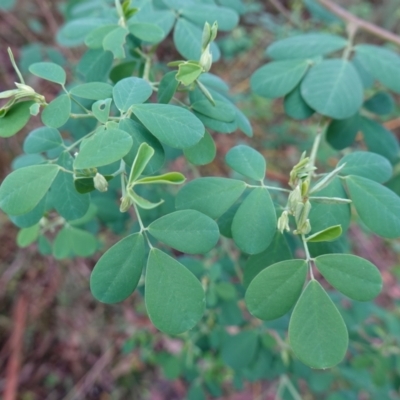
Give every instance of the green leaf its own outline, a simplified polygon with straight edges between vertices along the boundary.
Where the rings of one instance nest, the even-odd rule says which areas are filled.
[[[103,47],[103,41],[106,36],[112,31],[119,27],[115,24],[111,24],[109,25],[103,25],[93,30],[86,36],[85,41],[86,46],[92,49],[98,49]]]
[[[376,93],[371,97],[365,101],[363,107],[369,111],[374,113],[378,115],[383,115],[390,114],[394,110],[395,104],[393,97],[389,93],[380,91]]]
[[[361,119],[359,113],[345,119],[331,121],[326,132],[326,139],[329,144],[336,150],[341,150],[352,145],[360,128]]]
[[[300,89],[300,85],[299,85],[285,96],[284,103],[284,109],[286,114],[290,117],[297,120],[303,120],[308,118],[314,114],[314,110],[308,106],[304,99],[302,98]]]
[[[206,116],[204,114],[198,113],[195,111],[194,113],[197,118],[208,128],[221,133],[231,133],[235,131],[237,129],[238,125],[236,121],[237,120],[235,120],[231,122],[225,122],[218,120],[213,119]]]
[[[29,66],[29,71],[33,74],[43,79],[63,85],[66,83],[66,74],[63,68],[58,65],[54,63],[48,62],[38,62],[40,63],[35,63]]]
[[[81,257],[87,257],[94,254],[97,249],[97,239],[90,233],[70,226],[66,226],[58,232],[53,244],[53,254],[56,259],[63,259],[76,256]]]
[[[332,60],[325,60],[311,68],[301,85],[301,95],[310,107],[314,109],[321,114],[336,119],[345,119],[355,114],[361,106],[363,101],[363,87],[357,72],[349,61],[342,59],[334,59]]]
[[[350,204],[331,204],[312,201],[312,203],[312,207],[309,216],[312,229],[311,234],[324,230],[329,227],[336,225],[341,225],[343,232],[346,232],[350,224],[351,213]],[[328,186],[312,195],[323,197],[328,197],[347,198],[346,193],[341,183],[340,178],[336,177]]]
[[[60,28],[60,29],[57,33],[57,42],[61,45],[65,47],[74,47],[83,44],[85,39],[86,35],[96,28],[110,22],[105,19],[99,18],[79,18],[68,22]]]
[[[128,185],[132,185],[140,176],[148,163],[154,154],[154,149],[145,142],[140,145],[135,158],[132,165],[128,181]]]
[[[324,369],[333,367],[342,361],[346,353],[348,345],[348,334],[347,329],[342,317],[330,298],[318,282],[312,279],[308,284],[296,305],[291,316],[289,327],[289,338],[290,344],[295,354],[303,363],[312,368]]]
[[[253,136],[253,130],[251,124],[249,120],[244,113],[240,111],[237,107],[235,107],[236,111],[236,121],[238,129],[240,129],[246,136],[251,137]]]
[[[110,72],[109,77],[114,84],[121,80],[125,78],[131,77],[133,75],[136,68],[140,64],[136,61],[128,61],[126,62],[122,62],[114,66]]]
[[[91,274],[90,281],[90,288],[94,297],[101,302],[110,304],[119,302],[124,300],[131,295],[136,288],[142,273],[144,262],[144,253],[145,251],[143,234],[133,234],[124,238],[107,250],[97,262]]]
[[[232,227],[232,232],[233,238],[237,246],[243,251],[249,254],[255,254],[260,253],[266,249],[272,241],[276,231],[277,220],[274,206],[269,193],[266,189],[260,187],[253,190],[247,197],[240,206],[233,220]]]
[[[89,209],[90,201],[90,196],[87,194],[82,194],[78,193],[75,187],[73,174],[60,171],[53,183],[50,189],[50,201],[51,203],[59,214],[68,221],[75,220],[84,216]],[[59,159],[58,164],[67,169],[72,171],[73,159],[68,153],[63,153]]]
[[[119,129],[108,129],[110,130],[101,129],[92,136],[82,141],[79,152],[75,159],[74,164],[74,169],[84,169],[97,167],[110,164],[121,159],[123,157],[128,153],[132,144],[132,139],[129,134]]]
[[[35,208],[47,192],[50,186],[56,177],[59,171],[59,166],[51,164],[45,165],[36,165],[18,169],[14,171],[5,178],[0,187],[0,207],[6,213],[12,215],[19,215],[27,213]]]
[[[216,101],[214,106],[207,100],[200,100],[195,102],[191,105],[192,109],[199,113],[203,114],[208,117],[214,119],[225,122],[231,122],[235,120],[236,116],[236,112],[234,107],[230,104],[226,102]]]
[[[273,240],[266,250],[261,253],[254,255],[250,256],[247,261],[244,268],[243,279],[243,285],[247,288],[252,280],[263,270],[273,264],[278,263],[282,261],[293,259],[291,251],[285,238],[278,230],[274,236]]]
[[[181,55],[185,58],[189,60],[199,60],[201,54],[202,34],[202,30],[198,27],[184,18],[179,18],[175,26],[173,36],[173,40],[176,48]],[[214,62],[218,61],[220,57],[220,52],[216,44],[212,41],[210,48],[212,54],[212,58]]]
[[[31,101],[24,101],[26,102],[21,102],[14,105],[11,108],[4,117],[1,118],[0,122],[0,137],[8,138],[16,134],[27,124],[31,117],[30,111],[30,107],[35,103]]]
[[[338,166],[346,164],[339,173],[341,176],[354,175],[361,176],[375,181],[381,183],[388,181],[391,177],[393,172],[392,166],[386,158],[374,153],[367,152],[355,151],[345,156],[339,161]]]
[[[197,278],[184,266],[177,261],[158,249],[153,248],[150,252],[147,265],[145,283],[145,300],[147,311],[152,322],[159,330],[169,334],[179,334],[191,329],[196,325],[203,315],[205,308],[205,297],[203,289]]]
[[[363,44],[364,45],[357,45],[355,48],[356,53],[363,65],[373,77],[389,88],[397,93],[400,93],[400,79],[398,75],[398,71],[400,67],[400,56],[396,53],[380,46]]]
[[[99,100],[92,104],[92,111],[94,115],[100,122],[104,124],[107,122],[109,117],[112,100],[111,98],[108,98],[104,100]]]
[[[391,163],[395,163],[399,158],[400,149],[398,141],[391,131],[388,130],[382,125],[377,122],[365,117],[361,117],[361,124],[360,128],[364,136],[365,142],[369,151],[379,154],[387,158]]]
[[[245,176],[258,181],[263,181],[265,177],[266,169],[266,162],[263,156],[259,152],[248,146],[244,145],[240,145],[234,147],[229,150],[225,157],[226,163],[234,170]]]
[[[239,16],[236,12],[229,8],[223,7],[218,7],[214,5],[203,4],[199,4],[199,2],[184,7],[179,10],[181,15],[185,18],[203,28],[206,21],[211,25],[217,20],[219,31],[230,31],[234,29],[237,25],[239,20]]]
[[[68,94],[63,94],[56,98],[47,105],[44,109],[41,115],[42,122],[47,126],[53,128],[58,128],[64,125],[68,120],[70,116],[71,108],[71,100]]]
[[[291,59],[308,58],[330,54],[345,47],[349,43],[344,38],[334,35],[322,33],[309,33],[291,37],[277,41],[268,47],[267,53],[271,58],[281,60]]]
[[[142,104],[133,106],[133,112],[143,125],[158,139],[163,143],[175,148],[181,149],[193,146],[199,142],[204,135],[205,129],[201,121],[188,111],[180,107],[164,104]]]
[[[141,208],[147,210],[149,210],[157,207],[162,204],[165,200],[160,200],[159,202],[155,203],[151,202],[135,193],[131,188],[128,192],[129,194],[130,199],[135,203]]]
[[[193,209],[201,212],[214,219],[219,217],[227,211],[235,202],[245,190],[246,185],[243,181],[225,178],[210,177],[196,179],[190,182],[179,191],[176,198],[176,208],[180,210],[185,209]]]
[[[371,180],[357,176],[348,176],[345,181],[353,204],[356,209],[358,214],[365,225],[375,233],[380,236],[387,238],[395,238],[400,237],[400,198],[394,192],[382,185]]]
[[[176,71],[171,71],[164,75],[160,82],[158,89],[157,96],[158,102],[164,104],[168,104],[173,97],[180,83],[175,79]]]
[[[84,77],[86,82],[101,81],[106,80],[109,72],[111,68],[113,61],[113,56],[111,52],[105,51],[98,49],[90,49],[83,55],[77,66],[77,71],[80,75]]]
[[[44,196],[34,208],[29,212],[22,215],[16,216],[9,216],[10,220],[17,226],[20,228],[27,228],[32,226],[38,223],[43,216],[45,212],[46,204],[46,196]]]
[[[39,223],[30,227],[21,229],[18,233],[16,240],[18,246],[22,248],[28,247],[30,245],[36,241],[39,235],[40,227]]]
[[[151,223],[148,227],[148,232],[158,240],[179,251],[190,254],[202,254],[206,253],[214,247],[218,241],[219,237],[219,232],[218,225],[209,217],[195,210],[183,210],[171,213],[164,216]]]
[[[131,34],[136,37],[145,42],[152,43],[158,43],[164,39],[165,35],[163,30],[158,26],[154,24],[139,22],[132,22],[128,24],[128,28]]]
[[[235,335],[225,335],[222,345],[221,352],[221,357],[224,363],[235,370],[240,371],[251,363],[256,356],[258,344],[258,336],[255,332],[247,330],[248,331],[243,331]]]
[[[110,84],[101,82],[92,82],[74,86],[70,91],[71,94],[85,99],[96,100],[101,100],[106,99],[111,97],[113,91],[113,87]]]
[[[357,72],[363,84],[364,89],[368,89],[372,87],[374,83],[374,79],[370,73],[367,70],[359,58],[357,54],[355,54],[352,59],[351,61]]]
[[[184,175],[178,172],[171,172],[156,176],[146,177],[142,178],[136,181],[135,184],[168,184],[179,185],[184,183],[186,179]]]
[[[62,138],[58,130],[53,128],[44,127],[40,127],[30,132],[26,138],[24,142],[23,147],[24,152],[28,154],[41,153],[58,147],[63,144]]]
[[[299,60],[275,61],[271,62],[255,71],[255,72],[251,77],[250,82],[253,92],[263,97],[270,98],[276,98],[284,96],[293,90],[301,80],[305,74],[309,66],[308,60]]]
[[[130,33],[125,27],[120,26],[113,30],[104,37],[103,42],[103,46],[104,50],[108,50],[112,52],[114,56],[114,59],[125,58],[125,54],[124,45],[126,40],[126,36]]]
[[[186,61],[188,62],[183,62],[179,65],[178,70],[178,71],[175,76],[175,79],[179,82],[186,86],[190,85],[200,76],[203,71],[203,69],[199,63],[200,62],[190,61]]]
[[[266,268],[262,271],[252,280],[247,289],[245,299],[247,307],[251,314],[256,317],[263,320],[274,320],[284,315],[294,306],[300,295],[307,276],[308,266],[306,260],[289,260],[274,264]]]
[[[141,124],[130,119],[125,118],[120,121],[119,128],[129,134],[133,140],[133,144],[129,152],[123,158],[127,165],[131,166],[135,158],[140,145],[145,142],[153,148],[155,152],[153,156],[143,171],[144,174],[149,175],[153,174],[163,166],[165,159],[165,155],[164,150],[160,142]]]
[[[321,231],[317,232],[306,238],[307,242],[324,242],[329,241],[327,242],[333,241],[340,237],[342,233],[342,230],[341,225],[336,225],[327,228]]]
[[[187,160],[191,163],[195,165],[205,165],[211,163],[214,159],[216,155],[216,146],[214,141],[211,135],[206,131],[203,137],[198,143],[193,146],[183,149],[183,152]]]
[[[379,270],[370,262],[358,256],[346,254],[327,254],[315,258],[315,265],[327,281],[336,289],[352,299],[360,301],[369,301],[376,297],[380,292],[382,288],[382,279]]]
[[[113,89],[113,95],[115,103],[118,109],[122,112],[128,111],[131,106],[135,105],[140,104],[148,100],[152,93],[152,88],[146,80],[140,78],[134,77],[130,77],[121,80],[117,82]]]

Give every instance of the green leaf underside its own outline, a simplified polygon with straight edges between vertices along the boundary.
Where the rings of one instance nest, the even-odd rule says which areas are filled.
[[[400,149],[398,140],[397,139],[392,132],[387,129],[381,124],[375,121],[365,117],[361,117],[361,121],[360,128],[363,134],[365,142],[369,151],[379,154],[387,158],[390,162],[394,164],[399,158]]]
[[[62,138],[58,130],[53,128],[44,127],[40,127],[30,132],[26,138],[24,142],[23,148],[25,153],[30,154],[39,153],[47,151],[58,147],[63,144]]]
[[[297,358],[305,364],[312,368],[324,369],[333,367],[343,360],[347,350],[348,344],[348,334],[347,329],[342,317],[334,304],[327,294],[321,286],[318,281],[311,280],[300,297],[293,311],[289,325],[289,338],[290,344]]]
[[[29,66],[29,71],[33,74],[43,79],[57,83],[61,85],[64,85],[66,81],[66,74],[63,68],[58,65],[54,63],[48,62],[41,62],[39,63],[35,63]]]
[[[0,207],[6,213],[12,215],[19,215],[27,213],[34,209],[47,192],[50,186],[56,177],[59,171],[59,166],[55,165],[35,165],[16,170],[7,176],[0,187]]]
[[[214,247],[218,241],[219,237],[219,232],[218,225],[209,217],[195,210],[181,210],[166,215],[156,220],[148,226],[149,233],[157,239],[175,249],[188,254],[201,254],[206,253]]]
[[[380,236],[387,238],[395,238],[400,237],[400,198],[394,192],[382,185],[371,180],[357,176],[348,176],[345,181],[353,204],[359,216],[365,225],[375,233]]]
[[[132,105],[144,103],[147,99],[148,100],[152,93],[152,88],[146,80],[140,78],[134,77],[128,77],[117,82],[113,89],[113,97],[116,105],[118,109],[122,112],[126,112]]]
[[[297,120],[301,120],[309,118],[310,116],[314,114],[314,110],[308,106],[308,105],[304,100],[301,95],[300,85],[299,85],[285,96],[284,103],[284,109],[286,114],[292,118]]]
[[[352,299],[360,301],[369,301],[376,297],[380,292],[382,288],[382,279],[379,270],[370,262],[358,256],[346,254],[327,254],[315,258],[315,265],[327,281],[336,289]]]
[[[367,152],[355,151],[345,156],[339,161],[338,166],[346,164],[341,170],[339,174],[343,176],[352,175],[360,176],[381,183],[388,181],[392,175],[393,171],[392,165],[390,163],[386,158],[374,153]]]
[[[353,143],[360,128],[360,117],[358,113],[348,118],[339,120],[333,120],[329,125],[326,132],[326,140],[331,146],[337,150],[341,150],[349,146]]]
[[[183,152],[187,160],[191,163],[195,165],[205,165],[211,163],[214,159],[216,155],[216,146],[214,141],[211,135],[206,130],[203,138],[196,144],[194,146],[183,149]]]
[[[252,76],[250,82],[253,92],[263,97],[270,98],[276,98],[284,96],[294,89],[302,79],[308,68],[308,61],[299,59],[301,60],[273,61],[258,69]]]
[[[128,181],[130,185],[136,181],[140,176],[148,163],[154,154],[154,149],[146,143],[144,141],[139,147],[135,158],[132,165]]]
[[[126,237],[108,249],[98,261],[93,269],[90,280],[90,286],[93,296],[100,301],[106,303],[116,303],[124,300],[131,295],[136,288],[142,273],[144,262],[144,253],[145,249],[143,235],[141,234],[133,234]]]
[[[337,226],[332,226],[327,228],[308,237],[305,239],[309,242],[322,242],[331,241],[335,240],[340,237],[342,233],[342,229],[340,225],[335,225]]]
[[[54,128],[58,128],[64,125],[68,120],[70,116],[71,108],[71,100],[68,94],[63,94],[56,98],[47,105],[43,110],[41,117],[42,121],[46,126]]]
[[[203,69],[199,63],[197,62],[191,62],[187,61],[187,62],[180,64],[178,68],[178,72],[176,74],[176,80],[183,84],[183,85],[187,86],[191,84],[200,76],[203,71]]]
[[[276,231],[276,226],[277,220],[274,206],[269,193],[265,188],[256,188],[250,193],[240,206],[234,217],[232,224],[232,233],[234,241],[239,248],[246,253],[251,254],[256,254],[265,250],[272,241]]]
[[[182,149],[193,146],[199,142],[204,135],[205,129],[201,121],[188,111],[180,107],[164,104],[142,104],[133,106],[133,112],[143,125],[158,139],[162,142],[174,148]]]
[[[292,253],[284,236],[278,230],[274,236],[273,240],[266,250],[261,253],[254,255],[250,256],[247,261],[244,268],[243,279],[243,285],[247,288],[252,280],[263,270],[273,264],[283,261],[292,259]]]
[[[113,88],[110,84],[105,83],[101,82],[90,82],[73,87],[70,91],[71,94],[85,99],[96,100],[102,100],[111,97]]]
[[[334,35],[322,33],[309,33],[307,34],[298,35],[277,41],[268,47],[267,53],[271,58],[279,60],[306,58],[325,55],[339,50],[345,47],[348,43],[344,38]]]
[[[244,145],[240,145],[234,147],[229,150],[225,157],[226,163],[234,170],[245,176],[253,179],[259,181],[263,181],[265,177],[266,169],[266,162],[263,156],[259,152],[248,146]]]
[[[266,268],[257,275],[250,283],[245,296],[246,304],[251,314],[260,319],[265,320],[271,320],[276,319],[284,315],[294,306],[300,295],[307,275],[308,265],[305,260],[287,260],[272,265]]]
[[[158,249],[152,249],[150,252],[147,265],[145,283],[146,287],[145,294],[145,301],[147,310],[152,323],[160,330],[169,334],[179,334],[193,328],[201,318],[205,309],[205,297],[203,289],[197,278],[184,266],[177,261]]]
[[[183,183],[184,183],[185,179],[186,179],[184,175],[180,173],[176,172],[171,172],[160,175],[148,177],[144,177],[137,181],[136,180],[136,184],[175,184],[179,185]]]
[[[14,135],[20,131],[28,122],[31,117],[30,111],[30,107],[35,103],[31,101],[24,101],[26,102],[21,102],[14,105],[1,120],[0,127],[0,137],[8,138]]]
[[[83,169],[97,167],[110,164],[121,159],[123,157],[128,153],[132,144],[132,137],[127,133],[118,129],[110,129],[108,130],[102,129],[91,137],[84,140],[81,145],[80,150],[74,162],[74,169]]]
[[[364,45],[356,45],[355,50],[358,57],[367,71],[376,79],[389,88],[397,93],[400,93],[400,79],[397,71],[400,69],[400,56],[396,53],[388,49],[379,46],[363,44]]]
[[[176,207],[178,210],[187,209],[191,209],[199,211],[214,219],[219,217],[231,207],[244,191],[246,187],[245,182],[226,178],[210,177],[196,179],[190,182],[179,191],[176,198]]]
[[[361,81],[356,71],[349,61],[336,59],[334,60],[325,60],[311,68],[301,85],[301,95],[309,106],[317,111],[321,114],[336,119],[345,119],[355,114],[361,106],[363,101],[363,89]]]

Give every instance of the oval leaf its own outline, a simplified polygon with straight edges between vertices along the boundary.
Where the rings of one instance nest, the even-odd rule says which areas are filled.
[[[192,254],[201,254],[206,253],[214,247],[218,241],[219,237],[219,231],[217,223],[207,216],[195,210],[184,210],[171,213],[160,218],[155,221],[148,226],[149,233],[157,239],[173,248],[185,253]]]
[[[71,100],[68,94],[63,94],[52,101],[45,107],[41,115],[42,122],[47,126],[54,128],[58,128],[64,125],[68,120],[70,116],[71,108]]]
[[[70,91],[71,94],[85,99],[96,100],[101,100],[106,99],[111,97],[113,88],[112,86],[106,83],[100,82],[90,82],[73,87]]]
[[[169,334],[179,334],[193,328],[201,318],[205,309],[205,297],[203,289],[198,279],[184,266],[177,261],[158,249],[153,248],[150,252],[147,265],[145,283],[146,287],[145,292],[145,301],[147,310],[152,323],[160,330]]]
[[[205,129],[201,121],[188,111],[180,107],[164,104],[142,104],[133,106],[133,113],[152,134],[162,142],[172,147],[181,149],[193,146],[199,142],[204,135]]]
[[[322,242],[331,241],[335,240],[340,237],[342,233],[342,229],[340,225],[336,225],[336,226],[329,227],[310,236],[305,239],[309,242]]]
[[[80,150],[74,161],[74,169],[84,169],[97,167],[110,164],[121,159],[123,157],[128,153],[133,142],[129,134],[119,129],[111,129],[107,130],[103,129],[86,139],[81,144]]]
[[[121,240],[106,251],[96,264],[92,272],[90,279],[90,288],[93,295],[99,301],[110,304],[119,302],[124,300],[133,293],[138,283],[141,276],[144,263],[144,240],[142,234],[133,234]]]
[[[38,62],[40,63],[35,63],[29,66],[29,71],[33,74],[43,79],[57,83],[63,86],[66,82],[66,74],[63,68],[58,65],[54,63],[48,62]]]
[[[233,238],[237,246],[243,251],[249,254],[256,254],[261,252],[267,248],[271,242],[275,234],[277,221],[275,209],[269,193],[265,188],[256,188],[250,193],[240,206],[232,222],[232,232]]]
[[[2,183],[0,187],[0,207],[6,213],[12,215],[19,215],[27,213],[35,208],[42,198],[44,197],[59,171],[59,166],[51,164],[45,165],[36,165],[18,169],[7,176]]]
[[[347,329],[342,317],[333,302],[318,282],[312,279],[308,284],[293,310],[289,325],[289,338],[290,344],[296,356],[305,364],[312,368],[319,368],[321,369],[330,368],[342,361],[346,353],[348,345],[348,334]]]
[[[360,257],[347,254],[327,254],[315,258],[315,263],[318,269],[327,281],[336,289],[352,299],[360,301],[369,301],[376,297],[380,292],[382,288],[382,279],[379,270],[370,262]]]
[[[225,161],[232,169],[241,174],[248,177],[258,181],[263,181],[265,177],[266,169],[266,162],[263,156],[259,152],[248,146],[244,145],[236,146],[229,150],[225,157]]]
[[[350,62],[346,60],[334,59],[336,60],[325,60],[311,68],[301,85],[301,95],[310,107],[314,109],[321,114],[336,119],[345,119],[355,114],[361,107],[363,100],[363,89],[361,81],[356,71]]]
[[[114,86],[113,91],[113,97],[116,105],[118,109],[122,112],[126,112],[132,105],[136,104],[140,104],[148,100],[152,93],[152,88],[146,80],[140,78],[134,77],[130,77],[121,80]]]
[[[185,209],[193,209],[203,213],[214,219],[219,217],[227,211],[240,196],[244,191],[247,185],[242,181],[226,178],[210,177],[196,179],[190,182],[179,191],[176,200],[176,208],[180,210]]]
[[[62,138],[58,130],[53,128],[44,127],[40,127],[30,132],[26,138],[23,145],[24,152],[28,154],[41,153],[58,147],[63,144]]]
[[[245,299],[247,307],[251,314],[260,319],[265,320],[274,320],[284,315],[294,306],[300,295],[307,275],[308,265],[305,260],[289,260],[274,264],[266,268],[257,275],[251,282],[246,292]]]
[[[214,159],[216,155],[216,146],[214,141],[211,135],[206,130],[203,137],[198,143],[193,146],[183,149],[183,152],[187,160],[191,163],[195,165],[205,165],[211,163]]]
[[[357,212],[364,224],[375,233],[380,236],[387,238],[395,238],[400,237],[400,198],[394,192],[382,185],[371,180],[357,176],[348,176],[346,179],[346,185],[349,191],[350,197]]]
[[[350,175],[355,175],[364,177],[375,181],[382,184],[391,178],[393,170],[392,166],[386,158],[374,153],[366,152],[356,151],[346,155],[339,161],[338,166],[346,164],[341,170],[339,174],[343,176]]]
[[[308,105],[302,97],[300,89],[300,84],[297,87],[285,96],[284,103],[284,109],[286,114],[292,118],[297,120],[301,120],[309,118],[310,116],[314,114],[314,110],[308,106]]]
[[[30,101],[26,101],[18,103],[11,107],[11,108],[4,117],[1,118],[0,129],[0,137],[8,138],[19,132],[28,122],[31,117],[30,108],[35,102]]]
[[[359,113],[345,119],[331,121],[326,132],[326,140],[333,148],[337,150],[341,150],[352,145],[360,128],[360,124],[361,120]]]

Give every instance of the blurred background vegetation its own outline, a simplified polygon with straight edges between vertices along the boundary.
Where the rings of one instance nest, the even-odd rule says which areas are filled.
[[[21,249],[16,244],[17,229],[0,212],[0,392],[5,400],[73,400],[78,399],[199,400],[210,398],[241,400],[303,399],[312,400],[400,399],[400,289],[398,285],[400,242],[381,239],[356,226],[350,228],[350,245],[353,252],[368,259],[381,269],[385,289],[375,303],[348,302],[341,297],[334,298],[344,316],[350,332],[350,354],[345,362],[329,371],[313,371],[291,358],[285,341],[287,322],[285,318],[266,324],[262,345],[265,356],[256,363],[242,368],[241,361],[249,349],[242,343],[235,343],[226,356],[219,351],[218,334],[206,336],[199,329],[195,335],[170,338],[160,333],[149,323],[139,291],[121,304],[110,306],[94,301],[89,289],[89,275],[101,252],[92,259],[79,259],[57,262],[53,258],[39,255],[35,245]],[[268,179],[285,184],[290,170],[302,151],[310,148],[316,121],[297,122],[285,116],[282,101],[262,99],[249,91],[249,76],[265,62],[265,48],[275,40],[299,32],[318,30],[345,35],[345,24],[314,0],[272,0],[267,1],[245,1],[239,26],[229,33],[220,34],[217,41],[222,51],[222,58],[211,71],[226,81],[239,106],[252,122],[254,137],[250,140],[240,133],[216,136],[217,156],[213,163],[198,169],[201,176],[223,176],[228,173],[222,158],[230,147],[246,141],[265,155],[268,162]],[[0,92],[12,88],[16,77],[8,58],[7,47],[11,47],[22,72],[27,74],[30,63],[46,60],[58,63],[71,71],[83,54],[84,48],[63,48],[58,45],[55,38],[70,6],[80,1],[0,0]],[[400,35],[400,0],[343,0],[336,2],[355,15]],[[235,253],[212,268],[216,283],[219,287],[221,328],[233,333],[246,323],[255,324],[244,311],[243,302],[224,288],[221,269],[234,270],[232,259],[242,268],[242,260],[235,260]],[[0,180],[6,176],[14,159],[21,153],[23,140],[28,132],[40,125],[39,118],[33,118],[20,134],[0,142]],[[157,62],[161,65],[179,58],[170,37],[157,50]],[[117,240],[119,230],[109,215],[109,229],[99,228],[99,238],[106,248]],[[58,94],[56,85],[30,76],[29,82],[49,100]],[[319,167],[336,165],[337,153],[324,143],[319,154]],[[400,136],[399,106],[384,118],[385,126]],[[190,177],[194,173],[176,153],[169,160]],[[382,40],[360,31],[356,41],[381,44]],[[400,167],[389,186],[400,194]],[[16,378],[18,392],[11,393],[9,389]],[[360,138],[355,147],[364,147]]]

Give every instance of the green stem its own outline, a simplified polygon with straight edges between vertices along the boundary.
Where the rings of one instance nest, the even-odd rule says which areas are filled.
[[[154,248],[150,241],[146,231],[147,231],[147,229],[144,225],[140,215],[139,210],[136,204],[136,203],[133,202],[133,206],[137,217],[140,228],[140,233],[143,234],[151,250],[152,249]]]
[[[304,248],[306,255],[306,260],[309,266],[310,274],[312,280],[315,280],[312,268],[312,259],[309,250],[307,242],[304,234],[301,235],[301,236]]]

